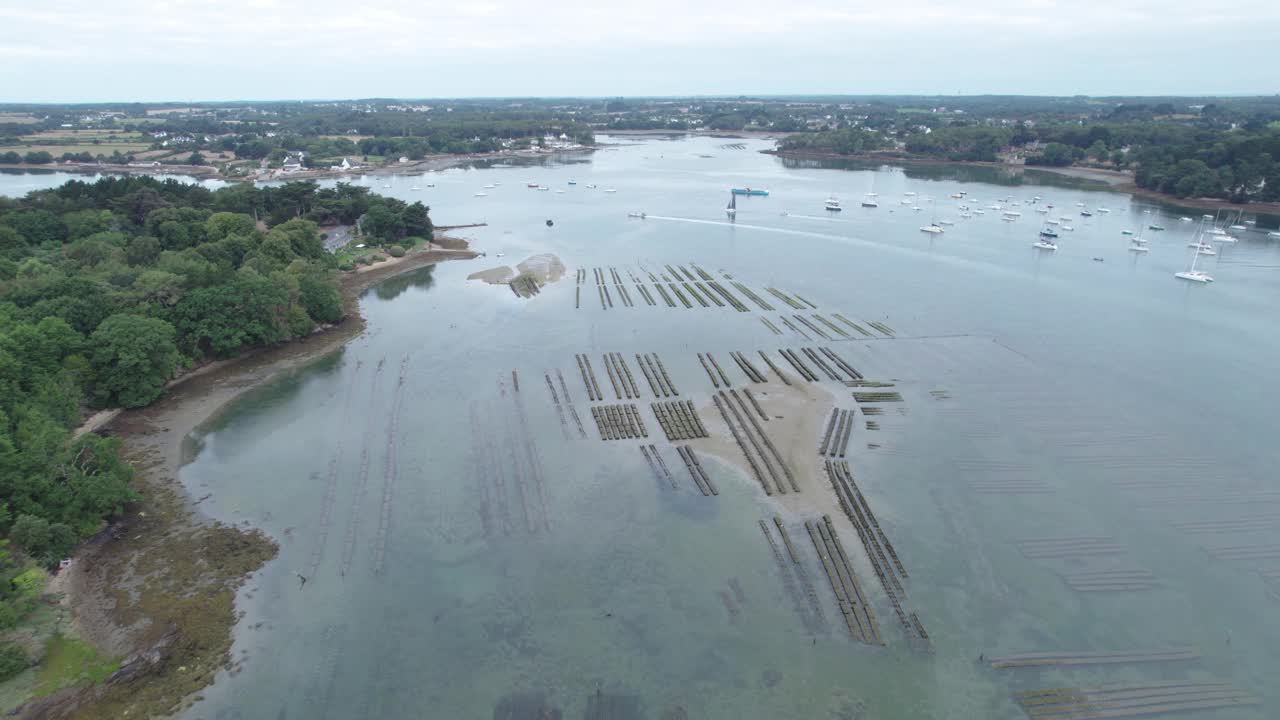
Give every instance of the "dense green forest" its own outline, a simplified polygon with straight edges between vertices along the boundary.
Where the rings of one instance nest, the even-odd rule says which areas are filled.
[[[343,312],[334,256],[326,251],[317,223],[360,223],[370,244],[407,244],[432,235],[427,208],[369,194],[367,189],[343,185],[325,190],[310,182],[263,188],[237,184],[213,192],[199,185],[134,177],[71,183],[14,200],[0,198],[0,531],[19,554],[0,552],[0,630],[13,626],[35,600],[24,578],[25,558],[47,567],[57,563],[80,540],[95,533],[132,498],[130,467],[119,458],[119,441],[90,433],[72,439],[72,431],[87,410],[110,406],[139,407],[154,401],[177,371],[200,362],[304,336],[321,324],[338,322]],[[0,676],[7,651],[0,647]]]
[[[1029,165],[1056,166],[1076,165],[1133,171],[1135,185],[1178,197],[1216,198],[1239,203],[1280,200],[1280,102],[1273,98],[1240,98],[1224,103],[1190,104],[1185,100],[1095,106],[1074,116],[1048,107],[1004,103],[961,110],[953,106],[906,112],[900,107],[891,117],[879,112],[848,120],[849,125],[788,136],[779,142],[779,150],[828,152],[845,155],[887,150],[900,155],[956,161],[1002,162],[1017,159]]]

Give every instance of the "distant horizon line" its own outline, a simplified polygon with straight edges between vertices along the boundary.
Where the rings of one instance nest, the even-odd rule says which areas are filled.
[[[258,98],[187,100],[174,99],[160,100],[94,100],[38,101],[0,100],[0,107],[15,106],[169,105],[180,106],[202,106],[218,104],[380,102],[405,102],[559,100],[718,100],[722,101],[764,99],[778,100],[795,99],[872,99],[895,98],[947,99],[1017,98],[1056,99],[1139,100],[1173,100],[1234,99],[1280,97],[1278,92],[1258,93],[1200,93],[1176,95],[1111,94],[1101,95],[1076,94],[978,93],[939,94],[917,93],[869,93],[865,94],[817,93],[696,94],[524,95],[429,96],[413,97],[375,96],[339,98]]]

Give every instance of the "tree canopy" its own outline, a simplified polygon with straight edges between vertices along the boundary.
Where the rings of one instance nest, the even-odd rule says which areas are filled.
[[[381,231],[390,242],[408,231],[430,235],[427,208],[368,195],[367,190],[343,186],[322,190],[310,182],[263,188],[233,186],[215,190],[170,180],[130,177],[71,182],[15,200],[0,199],[0,529],[15,549],[43,564],[57,563],[80,540],[97,531],[133,497],[131,468],[119,457],[119,441],[89,433],[73,439],[72,431],[87,411],[108,406],[139,407],[154,401],[178,370],[203,361],[301,337],[320,325],[339,321],[343,312],[333,255],[326,252],[317,222],[353,222],[371,212],[387,224]],[[15,565],[0,547],[0,626],[23,611],[10,585]]]

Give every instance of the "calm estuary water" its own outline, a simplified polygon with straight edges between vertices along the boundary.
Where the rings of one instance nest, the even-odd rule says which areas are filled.
[[[369,329],[339,352],[242,397],[195,437],[182,480],[214,518],[261,527],[281,542],[281,553],[242,591],[235,649],[244,670],[221,676],[185,718],[1025,718],[1017,692],[1124,684],[1223,682],[1261,704],[1181,715],[1245,720],[1280,715],[1280,597],[1276,425],[1280,246],[1254,231],[1199,262],[1217,281],[1205,287],[1173,279],[1188,263],[1193,227],[1172,210],[1069,179],[1030,174],[1018,182],[984,169],[825,168],[757,154],[764,142],[702,139],[628,141],[597,153],[534,165],[456,169],[426,176],[360,179],[382,193],[430,204],[437,224],[489,223],[463,234],[490,257],[427,268],[383,283],[362,298]],[[600,441],[574,355],[587,353],[611,402],[601,353],[656,353],[713,432],[722,427],[697,352],[713,352],[738,388],[748,384],[728,352],[829,346],[870,379],[892,383],[904,402],[862,406],[847,457],[860,486],[907,571],[906,594],[933,642],[928,651],[909,643],[858,539],[829,490],[805,501],[831,515],[879,620],[885,648],[852,642],[802,522],[814,513],[761,491],[732,442],[693,441],[720,495],[703,498],[646,408],[648,430],[680,488],[654,476],[633,441]],[[627,280],[635,307],[600,308],[593,268],[646,277],[668,263],[733,275],[777,310],[649,306]],[[828,623],[816,629],[802,620],[757,521],[777,516],[788,524]],[[803,294],[824,315],[891,326],[896,336],[806,340],[778,321],[795,314],[764,288]],[[466,275],[538,253],[556,253],[570,271],[530,300]],[[998,669],[981,660],[1018,653],[1121,652],[1184,648],[1186,660]],[[1071,224],[1055,254],[1032,249],[1042,217],[1028,204],[1038,194]],[[543,377],[560,370],[589,438],[559,416]],[[1009,223],[995,210],[964,220],[950,195],[964,191],[972,208],[1000,204],[1023,214]],[[1107,544],[1106,554],[1036,552],[1063,537]],[[769,188],[769,198],[740,198],[735,223],[723,211],[733,185]],[[1150,253],[1132,254],[1121,231],[1149,226]],[[919,231],[934,212],[954,224],[937,237]],[[848,387],[820,378],[842,407],[855,407]],[[766,425],[776,438],[799,418],[773,415]],[[768,409],[779,382],[751,386]],[[846,205],[838,216],[821,209],[832,193]],[[817,454],[817,435],[786,453]],[[879,208],[857,207],[866,192],[878,193]],[[588,269],[576,310],[576,269]],[[1076,203],[1112,211],[1083,218]],[[641,409],[653,398],[640,376]]]

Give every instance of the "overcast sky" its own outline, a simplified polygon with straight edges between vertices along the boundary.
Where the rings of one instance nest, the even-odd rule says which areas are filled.
[[[1280,5],[1276,0],[880,0],[646,0],[642,3],[490,0],[47,0],[43,2],[0,1],[0,101],[151,101],[391,97],[845,93],[1202,94],[1268,94],[1280,92]]]

